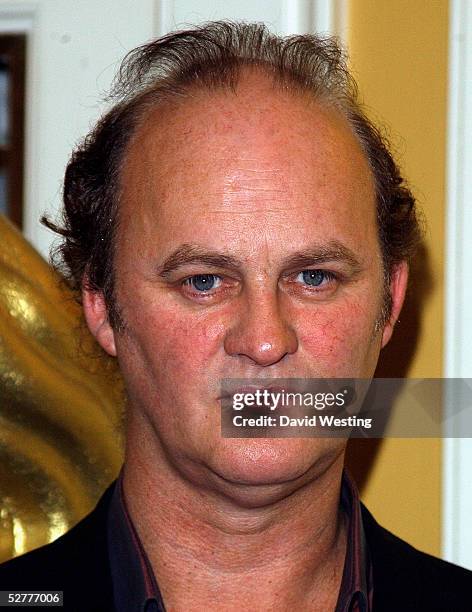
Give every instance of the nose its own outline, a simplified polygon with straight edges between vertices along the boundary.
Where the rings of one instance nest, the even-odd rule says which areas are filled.
[[[243,356],[260,366],[268,366],[276,364],[286,356],[295,353],[298,348],[298,341],[296,333],[290,322],[284,314],[283,309],[277,294],[269,291],[264,291],[248,296],[242,301],[238,315],[233,325],[228,331],[225,337],[224,346],[227,354],[233,356]]]

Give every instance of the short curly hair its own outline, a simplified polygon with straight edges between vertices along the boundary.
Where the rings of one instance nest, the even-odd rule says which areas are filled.
[[[103,292],[111,325],[119,330],[122,323],[114,292],[114,244],[119,196],[120,172],[126,157],[127,146],[148,111],[161,103],[184,98],[194,88],[213,90],[224,86],[235,90],[242,71],[245,67],[257,67],[273,78],[275,84],[283,88],[309,93],[335,108],[346,117],[366,156],[375,182],[379,240],[383,261],[386,292],[381,319],[385,322],[390,315],[391,304],[388,283],[393,266],[411,258],[421,237],[421,232],[413,196],[406,184],[383,136],[364,113],[358,100],[357,85],[347,69],[346,55],[335,38],[311,34],[282,37],[272,34],[264,24],[220,21],[168,34],[130,52],[122,63],[109,98],[115,103],[73,153],[66,170],[63,195],[64,204],[61,224],[56,224],[44,217],[42,222],[61,235],[63,239],[53,255],[53,260],[65,276],[79,299],[84,282],[91,291]]]

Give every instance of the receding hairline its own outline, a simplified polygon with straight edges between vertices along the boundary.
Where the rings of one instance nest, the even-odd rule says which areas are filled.
[[[314,104],[342,118],[350,128],[355,137],[355,129],[350,123],[348,109],[337,96],[333,95],[328,91],[314,92],[309,86],[301,84],[296,80],[289,77],[281,79],[279,74],[273,72],[273,67],[262,63],[258,64],[240,64],[235,72],[235,77],[229,81],[223,78],[210,84],[197,80],[184,85],[179,85],[172,87],[156,83],[155,87],[150,87],[127,102],[127,106],[134,106],[139,117],[134,133],[153,113],[160,111],[164,117],[167,112],[173,112],[190,101],[215,97],[222,94],[233,95],[237,96],[247,83],[255,82],[259,85],[268,84],[267,89],[278,95],[285,95],[289,98],[305,99],[308,105]]]
[[[241,65],[237,73],[237,79],[229,83],[224,80],[220,83],[213,83],[211,87],[204,83],[198,82],[192,82],[174,92],[167,90],[161,91],[160,87],[150,88],[139,95],[131,103],[134,107],[137,120],[123,150],[119,171],[119,175],[121,180],[127,159],[146,127],[147,122],[154,121],[163,123],[181,108],[189,104],[203,100],[210,100],[222,94],[237,97],[242,87],[253,79],[262,84],[265,82],[268,86],[268,91],[272,91],[276,95],[281,95],[291,99],[306,100],[307,106],[324,113],[344,125],[352,136],[364,161],[375,190],[375,176],[366,151],[348,115],[340,104],[334,103],[330,96],[316,93],[294,81],[281,82],[270,70],[271,66],[266,66],[262,64]],[[118,191],[123,192],[121,183]]]

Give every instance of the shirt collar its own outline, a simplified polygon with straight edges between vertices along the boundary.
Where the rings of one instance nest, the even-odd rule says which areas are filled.
[[[343,474],[341,490],[341,506],[349,519],[346,554],[341,585],[336,608],[336,612],[370,612],[372,608],[373,588],[373,578],[372,567],[361,515],[361,506],[357,488],[346,470]]]
[[[165,606],[151,566],[129,514],[123,493],[122,472],[118,479],[111,502],[108,519],[108,548],[115,605],[116,612],[165,612]],[[346,555],[336,612],[370,612],[372,607],[373,586],[371,561],[367,546],[362,522],[360,501],[356,486],[345,470],[343,474],[341,489],[341,506],[349,520]]]
[[[116,612],[165,612],[164,604],[149,561],[129,514],[123,492],[122,471],[116,485],[111,502],[108,518],[108,548],[113,587],[113,593]]]

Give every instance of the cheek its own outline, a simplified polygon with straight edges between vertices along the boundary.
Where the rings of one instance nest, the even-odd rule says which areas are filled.
[[[311,313],[306,310],[298,314],[298,334],[300,346],[305,353],[317,360],[317,367],[322,366],[327,367],[329,372],[335,372],[338,377],[341,371],[347,368],[351,369],[361,365],[370,352],[374,344],[374,328],[378,310],[370,308],[366,311],[366,304],[356,300],[352,300],[337,304],[332,304],[328,307],[318,308]]]
[[[217,353],[221,346],[225,327],[221,320],[221,314],[212,316],[195,311],[190,314],[180,312],[174,308],[155,308],[149,311],[143,322],[137,341],[143,350],[148,361],[152,362],[154,368],[161,372],[166,376],[178,377],[181,381],[201,376],[204,369]]]

